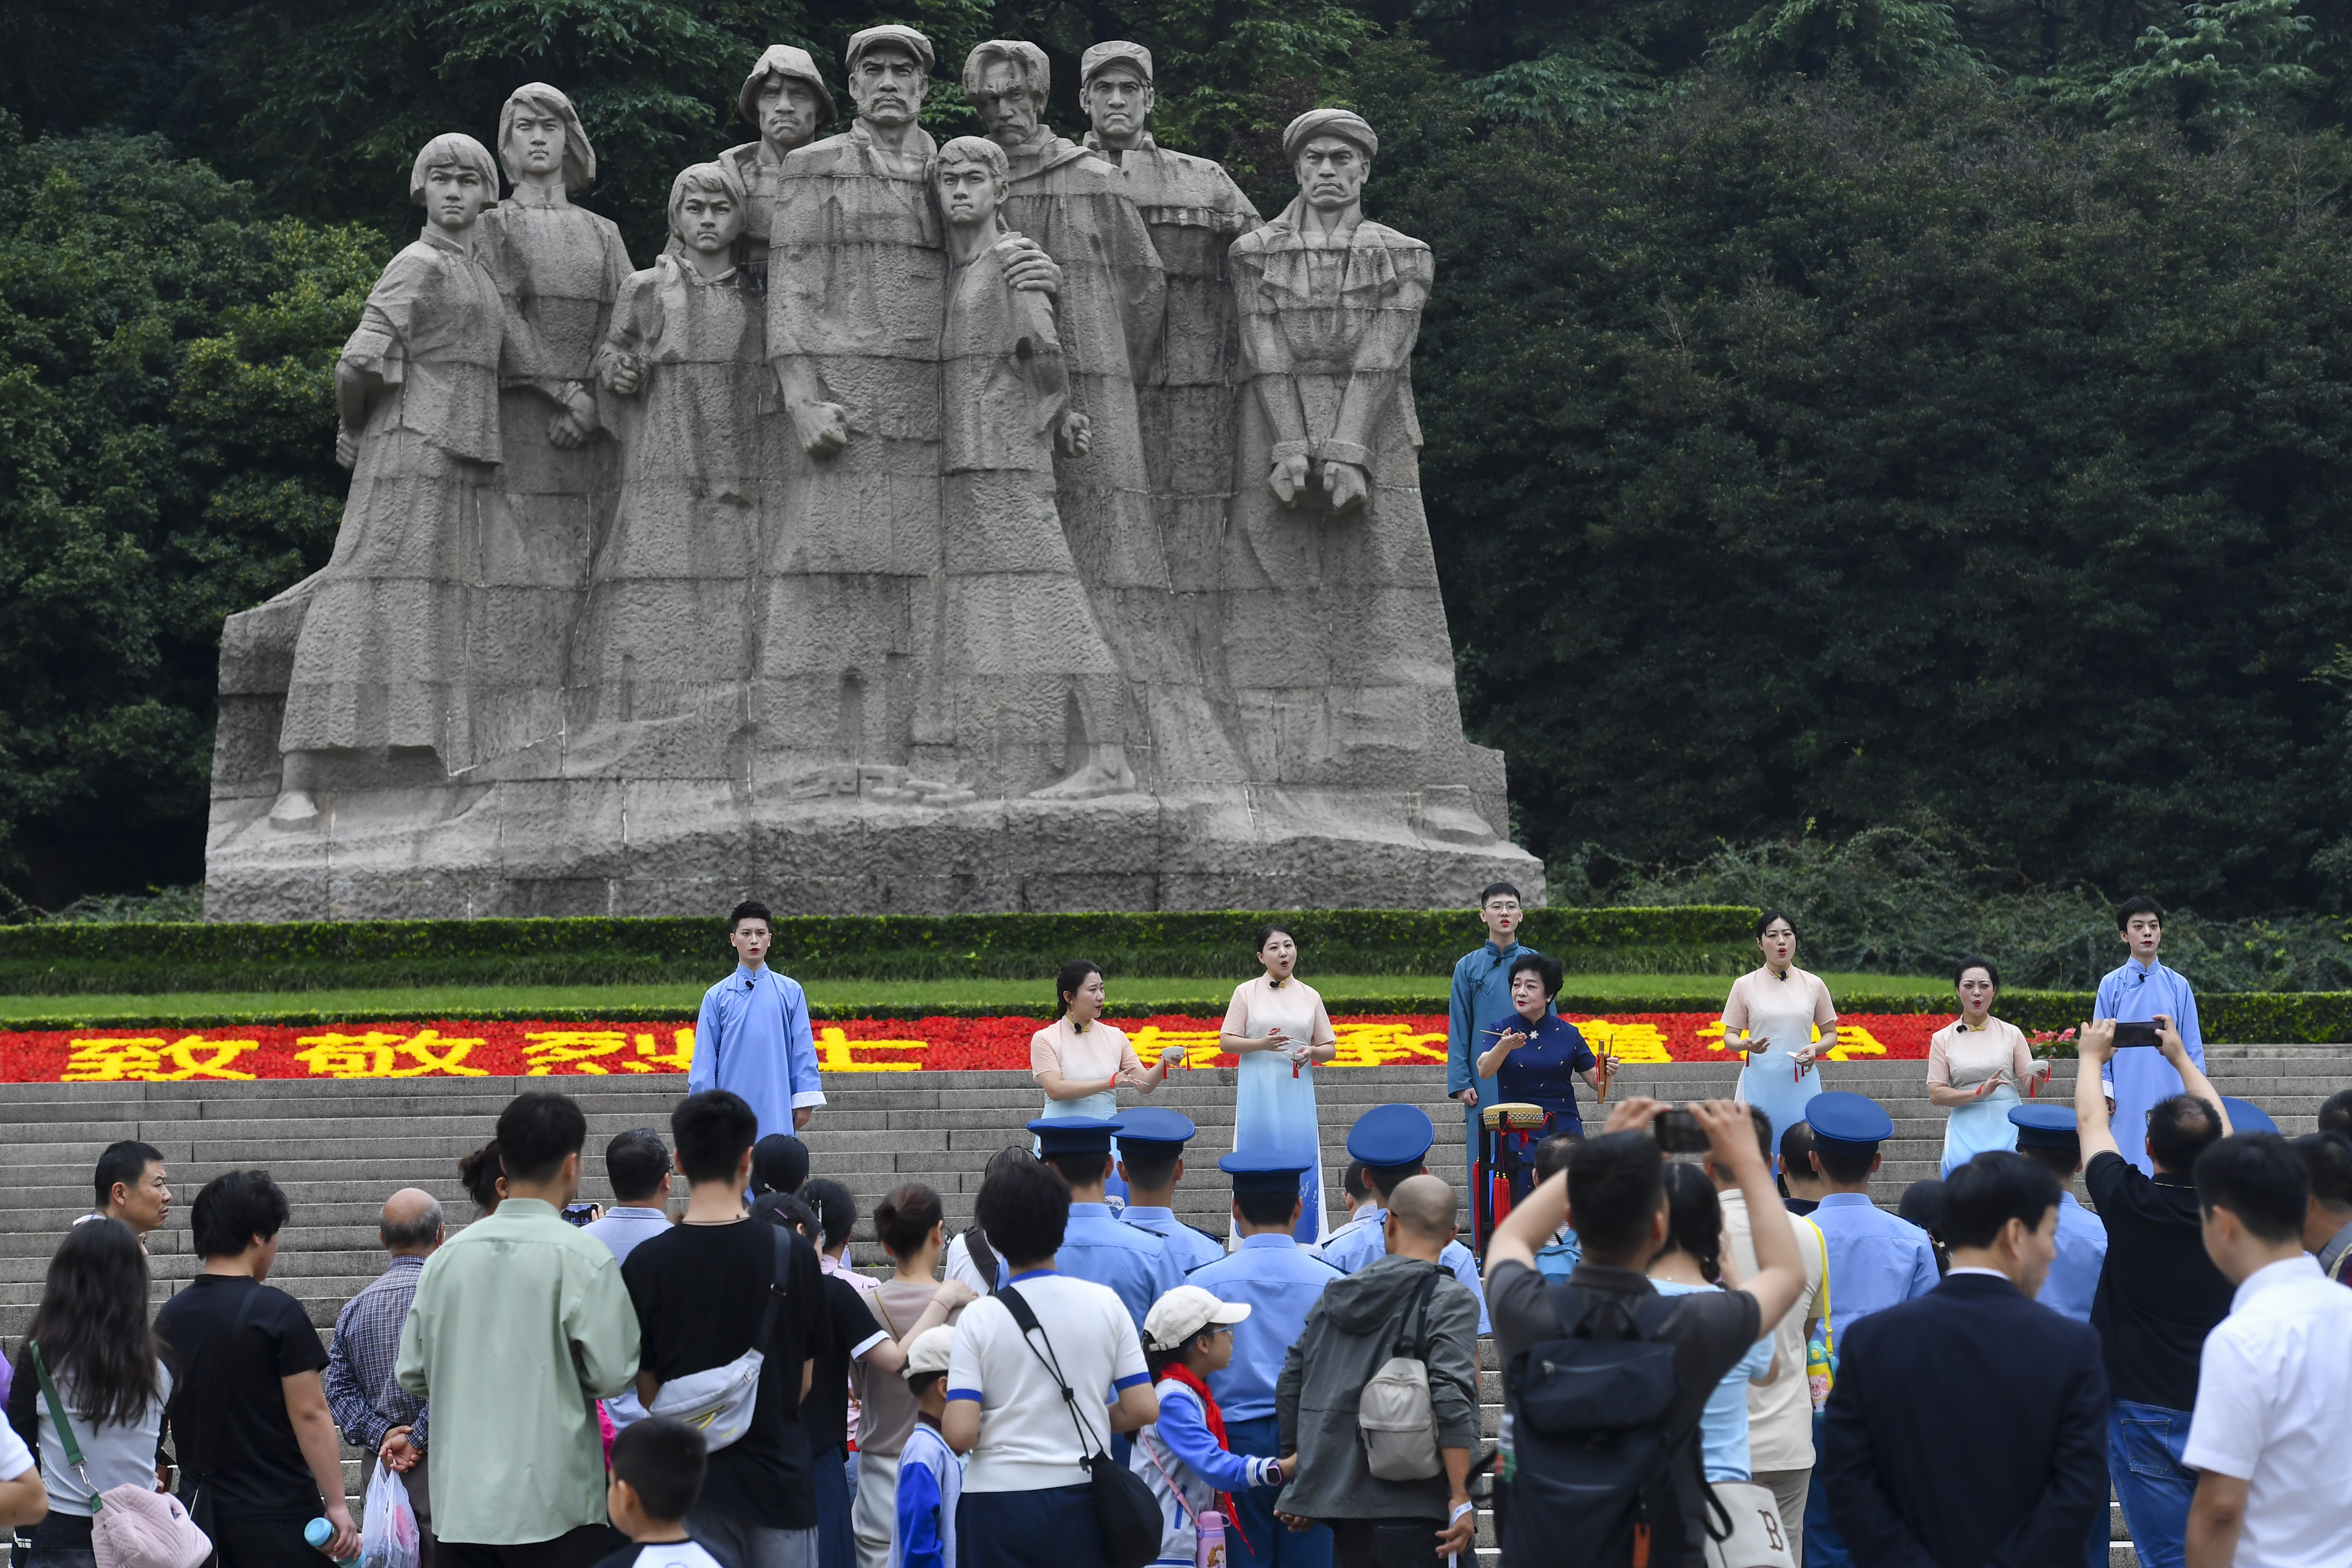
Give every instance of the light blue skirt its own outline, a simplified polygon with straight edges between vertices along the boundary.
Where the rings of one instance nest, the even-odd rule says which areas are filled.
[[[1991,1150],[2015,1150],[2018,1128],[2007,1119],[2010,1109],[2021,1102],[2015,1088],[2005,1083],[1980,1100],[1950,1110],[1939,1172],[1945,1177],[1979,1153]]]

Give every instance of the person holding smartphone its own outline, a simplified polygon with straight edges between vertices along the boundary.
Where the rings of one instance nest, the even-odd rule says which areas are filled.
[[[2154,1025],[2167,1022],[2179,1033],[2189,1059],[2201,1070],[2205,1062],[2194,991],[2188,980],[2158,961],[2164,911],[2155,899],[2143,895],[2126,900],[2116,911],[2119,938],[2130,951],[2127,962],[2105,976],[2095,994],[2095,1018],[2116,1022],[2116,1056],[2101,1075],[2118,1152],[2145,1176],[2154,1172],[2145,1131],[2148,1111],[2164,1100],[2185,1091],[2184,1079],[2158,1047]]]

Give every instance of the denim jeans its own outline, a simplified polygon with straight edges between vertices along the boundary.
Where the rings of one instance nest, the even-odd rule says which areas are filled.
[[[2184,1568],[2186,1524],[2198,1478],[2181,1460],[2191,1419],[2189,1412],[2119,1400],[2113,1403],[2109,1423],[2110,1475],[2142,1568]]]
[[[1810,1485],[1805,1506],[1803,1548],[1801,1559],[1805,1568],[1853,1568],[1853,1561],[1831,1517],[1826,1486]],[[1823,1451],[1823,1415],[1818,1411],[1812,1417],[1816,1458]]]

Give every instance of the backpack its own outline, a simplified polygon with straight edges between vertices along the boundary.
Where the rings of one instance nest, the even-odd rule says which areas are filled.
[[[773,1276],[767,1290],[758,1333],[748,1349],[728,1363],[664,1382],[646,1413],[677,1420],[698,1430],[709,1452],[729,1447],[744,1436],[754,1415],[766,1347],[772,1341],[778,1305],[785,1298],[791,1255],[790,1233],[778,1226],[771,1231],[774,1245]]]
[[[1577,1561],[1592,1568],[1679,1568],[1686,1551],[1676,1477],[1703,1491],[1696,1424],[1678,1436],[1668,1429],[1680,1386],[1673,1346],[1653,1337],[1676,1305],[1671,1299],[1587,1295],[1564,1282],[1549,1290],[1566,1337],[1538,1342],[1513,1358],[1506,1372],[1506,1406],[1512,1436],[1508,1500],[1503,1514],[1503,1568],[1532,1568],[1557,1563],[1562,1542],[1578,1542]]]
[[[1400,1482],[1438,1476],[1444,1467],[1427,1369],[1431,1338],[1427,1308],[1443,1270],[1433,1267],[1402,1321],[1391,1355],[1361,1390],[1357,1424],[1372,1477]]]

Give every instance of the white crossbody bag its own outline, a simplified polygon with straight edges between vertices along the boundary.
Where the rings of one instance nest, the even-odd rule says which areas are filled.
[[[764,1358],[763,1347],[771,1342],[778,1305],[785,1299],[790,1254],[790,1237],[783,1229],[774,1227],[775,1256],[773,1279],[769,1286],[760,1328],[751,1348],[723,1365],[664,1382],[646,1413],[680,1421],[699,1430],[709,1452],[726,1447],[741,1438],[752,1419]]]

